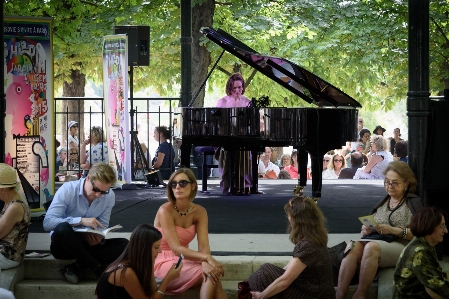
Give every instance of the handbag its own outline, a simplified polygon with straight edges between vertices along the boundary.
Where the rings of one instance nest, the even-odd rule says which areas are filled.
[[[249,286],[249,285],[248,281],[243,281],[238,283],[238,299],[250,299],[252,298],[251,289]]]
[[[368,235],[362,235],[364,236],[360,239],[376,240],[380,240],[385,241],[389,243],[393,242],[397,237],[396,235],[390,234],[380,234],[376,231],[374,231],[374,232]]]
[[[330,256],[332,267],[332,272],[334,284],[334,286],[337,286],[338,282],[338,278],[340,266],[343,258],[345,254],[345,248],[347,247],[347,243],[344,241],[334,246],[328,248],[328,251]]]

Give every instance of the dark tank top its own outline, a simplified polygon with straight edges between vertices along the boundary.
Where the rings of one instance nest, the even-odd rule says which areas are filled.
[[[117,268],[108,272],[103,273],[99,280],[99,282],[97,288],[97,295],[98,299],[131,299],[133,298],[129,295],[124,287],[116,286],[108,282],[108,278],[110,274],[116,271],[116,270],[124,268],[124,266],[122,265],[118,265]]]

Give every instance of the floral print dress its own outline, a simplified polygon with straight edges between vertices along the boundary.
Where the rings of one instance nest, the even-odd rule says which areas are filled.
[[[395,288],[393,298],[395,299],[404,298],[431,298],[425,290],[425,286],[444,298],[449,298],[449,282],[445,280],[446,273],[443,272],[441,267],[438,262],[436,252],[434,247],[429,245],[423,237],[415,237],[403,250],[397,263],[394,275],[394,284]]]

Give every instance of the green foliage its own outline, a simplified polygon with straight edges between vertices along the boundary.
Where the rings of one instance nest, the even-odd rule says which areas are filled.
[[[406,98],[408,79],[407,27],[408,17],[407,1],[367,0],[340,1],[328,0],[227,0],[216,2],[213,27],[221,28],[263,54],[286,58],[316,74],[344,91],[363,104],[365,110],[391,110],[399,100]],[[113,34],[114,25],[147,25],[151,26],[150,66],[134,68],[134,91],[150,88],[162,96],[179,96],[180,82],[180,33],[180,0],[160,0],[148,1],[143,4],[143,0],[94,0],[86,1],[64,0],[7,0],[4,5],[5,15],[47,16],[54,18],[54,39],[56,88],[60,87],[72,69],[79,69],[90,79],[101,83],[102,76],[101,53],[101,36]],[[435,93],[449,87],[449,45],[447,0],[430,1],[430,92]],[[259,73],[249,83],[246,95],[253,98],[268,95],[275,106],[301,107],[308,104]],[[219,64],[221,71],[217,70],[211,76],[206,87],[207,97],[224,91],[224,86],[230,72],[240,71],[246,79],[254,71],[234,56],[225,53]],[[213,63],[223,49],[205,39],[200,41],[211,53]],[[207,0],[192,0],[192,6],[203,4]]]

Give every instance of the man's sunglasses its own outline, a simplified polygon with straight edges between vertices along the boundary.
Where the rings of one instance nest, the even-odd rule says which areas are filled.
[[[185,188],[189,183],[193,183],[192,182],[185,180],[180,180],[179,182],[175,181],[170,182],[169,184],[172,189],[176,188],[179,183],[180,188]]]
[[[108,194],[110,189],[109,188],[105,191],[101,190],[96,187],[95,186],[93,182],[94,181],[91,181],[92,187],[92,191],[98,193],[104,194]]]

